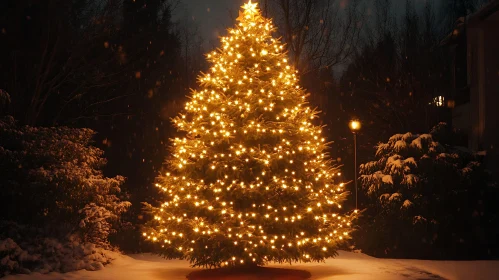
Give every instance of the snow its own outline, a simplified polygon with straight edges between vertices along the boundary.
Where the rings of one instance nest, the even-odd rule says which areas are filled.
[[[408,132],[406,133],[402,136],[402,140],[405,142],[406,142],[413,138],[414,137],[412,133]]]
[[[291,266],[287,264],[280,265],[276,264],[270,266],[306,270],[312,273],[312,280],[324,280],[328,279],[343,280],[373,279],[396,280],[431,279],[447,279],[452,280],[469,279],[480,280],[495,279],[499,273],[499,261],[438,261],[416,260],[381,259],[375,258],[359,253],[340,251],[338,257],[334,259],[329,259],[324,263],[295,264]],[[6,280],[57,280],[61,279],[70,280],[82,279],[89,280],[97,279],[106,280],[134,280],[138,279],[145,280],[185,280],[187,274],[197,269],[190,268],[187,261],[173,260],[165,260],[158,256],[147,254],[125,256],[116,254],[116,259],[113,263],[98,271],[89,271],[83,270],[64,274],[58,273],[22,275],[13,275],[5,277]]]
[[[394,193],[390,196],[389,201],[396,200],[400,200],[402,196],[400,193]]]
[[[393,148],[395,150],[393,151],[399,152],[407,148],[407,143],[403,140],[398,140],[395,144]]]
[[[398,175],[410,172],[412,167],[417,167],[417,164],[412,156],[406,159],[405,159],[400,155],[396,154],[387,158],[386,165],[384,171],[385,173],[396,174]]]
[[[402,134],[394,134],[394,135],[390,137],[388,142],[395,142],[399,140],[404,138],[404,135]]]
[[[377,163],[378,162],[373,161],[372,162],[368,162],[364,164],[362,164],[361,163],[360,168],[366,170],[370,170],[376,167]]]
[[[427,221],[426,218],[423,217],[418,215],[419,216],[415,216],[413,219],[413,224],[419,223],[423,223]]]
[[[47,273],[53,271],[58,271],[63,272],[83,269],[90,270],[99,270],[114,259],[117,253],[97,247],[91,243],[82,243],[78,242],[77,237],[73,235],[63,242],[52,238],[38,238],[29,242],[21,242],[22,247],[10,238],[0,240],[0,278],[5,275],[10,274],[13,270],[17,273],[28,273],[35,271],[42,273]]]
[[[486,156],[487,155],[487,151],[479,151],[475,154],[482,156]]]
[[[390,194],[388,193],[384,193],[386,194],[382,194],[380,197],[380,201],[382,201],[387,200],[390,196]]]
[[[366,175],[361,175],[361,179],[364,183],[365,184],[370,184],[368,189],[368,193],[372,193],[377,191],[381,186],[380,183],[384,175],[381,171],[377,171],[372,174]]]
[[[389,144],[381,143],[377,145],[376,155],[377,157],[383,155],[385,151],[389,149],[390,148]]]
[[[384,175],[382,178],[382,182],[388,184],[392,184],[393,186],[393,180],[391,175]]]
[[[418,137],[420,138],[427,141],[432,141],[433,139],[431,134],[422,134]]]
[[[408,165],[412,165],[416,167],[417,167],[417,164],[414,158],[412,157],[408,157],[410,158],[406,158],[404,161],[405,164]]]
[[[415,139],[411,142],[410,146],[415,148],[419,150],[422,150],[423,148],[421,140],[421,138],[417,138]]]
[[[404,162],[404,161],[400,155],[393,155],[388,158],[386,164],[386,170],[390,172],[388,173],[395,174],[399,174],[401,169],[403,168]]]
[[[419,177],[413,174],[406,174],[408,175],[404,175],[404,178],[402,183],[408,186],[409,187],[414,187],[417,182],[419,181]]]
[[[467,175],[472,174],[472,172],[480,166],[480,163],[475,161],[471,161],[473,162],[467,163],[469,164],[465,167],[461,169],[461,174],[462,172],[463,176],[469,176]]]
[[[401,209],[404,208],[408,208],[412,205],[414,204],[410,201],[406,199],[403,204],[401,208]]]

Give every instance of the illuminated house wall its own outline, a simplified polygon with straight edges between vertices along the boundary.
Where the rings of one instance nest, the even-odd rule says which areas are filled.
[[[452,121],[453,126],[463,132],[467,137],[467,145],[471,150],[483,152],[487,155],[486,159],[490,163],[489,167],[498,172],[499,158],[499,75],[499,0],[493,0],[476,13],[466,18],[459,19],[453,32],[442,43],[451,48],[453,55],[453,87],[452,100],[453,104]]]

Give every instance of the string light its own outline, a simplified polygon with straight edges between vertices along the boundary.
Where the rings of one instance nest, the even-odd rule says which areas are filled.
[[[193,92],[184,112],[173,120],[178,130],[185,132],[186,137],[172,139],[172,155],[168,162],[168,172],[158,177],[156,186],[164,196],[165,202],[156,208],[152,207],[154,218],[143,233],[144,238],[153,242],[160,242],[167,255],[187,258],[199,266],[230,266],[252,262],[260,265],[272,261],[295,261],[298,255],[301,261],[318,261],[334,255],[338,243],[349,237],[353,217],[338,213],[345,195],[343,182],[335,182],[335,175],[341,175],[325,154],[326,145],[320,127],[311,123],[318,113],[306,105],[306,91],[298,85],[297,71],[288,63],[282,42],[271,36],[275,30],[271,20],[263,18],[256,4],[250,1],[242,6],[236,27],[228,30],[229,36],[221,38],[221,48],[208,54],[207,59],[211,64],[211,70],[199,78],[200,89]]]

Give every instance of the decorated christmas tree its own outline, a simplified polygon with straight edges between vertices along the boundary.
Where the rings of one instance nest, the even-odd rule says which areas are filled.
[[[317,112],[307,106],[306,93],[298,84],[297,71],[288,64],[284,47],[272,34],[275,29],[270,19],[263,18],[255,3],[250,2],[242,6],[236,27],[228,30],[229,36],[221,38],[222,47],[207,55],[211,68],[209,73],[201,74],[198,89],[192,93],[183,113],[173,120],[175,125],[184,136],[173,139],[172,154],[166,164],[166,170],[158,177],[156,185],[164,196],[164,203],[157,207],[147,206],[155,218],[147,224],[143,234],[147,239],[157,243],[165,257],[188,259],[195,266],[217,267],[252,264],[261,265],[273,261],[279,262],[318,261],[334,256],[340,243],[349,238],[352,216],[340,215],[342,202],[346,195],[342,183],[336,181],[338,171],[325,152],[327,144],[321,133],[321,126],[312,124]]]

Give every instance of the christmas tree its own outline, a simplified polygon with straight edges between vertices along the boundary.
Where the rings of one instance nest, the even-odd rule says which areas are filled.
[[[284,47],[271,33],[275,30],[270,19],[263,18],[255,3],[249,2],[242,6],[236,27],[228,30],[230,36],[221,38],[221,48],[206,56],[212,66],[209,73],[201,74],[199,81],[200,89],[192,93],[183,113],[174,119],[175,126],[186,136],[173,139],[172,156],[167,162],[166,171],[158,177],[156,185],[164,196],[165,202],[158,207],[148,206],[154,217],[144,231],[143,236],[161,245],[161,253],[167,257],[187,259],[195,266],[219,267],[250,264],[261,265],[273,261],[277,262],[318,261],[334,256],[339,244],[349,237],[352,216],[340,215],[341,201],[345,199],[343,184],[335,181],[338,171],[324,152],[328,145],[321,136],[321,127],[312,123],[317,112],[307,106],[306,93],[298,84],[297,71],[288,64]]]

